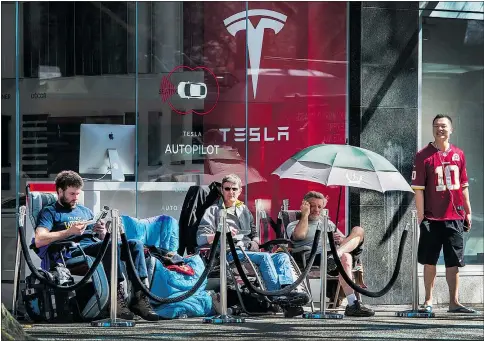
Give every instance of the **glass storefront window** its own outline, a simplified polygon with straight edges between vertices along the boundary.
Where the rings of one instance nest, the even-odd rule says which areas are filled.
[[[20,118],[21,144],[20,159],[22,179],[21,189],[25,187],[25,182],[38,181],[52,181],[58,172],[67,169],[78,171],[85,180],[84,193],[84,204],[96,212],[104,204],[134,216],[136,212],[135,174],[136,114],[134,87],[136,83],[135,75],[134,52],[136,35],[134,2],[25,2],[19,4],[22,27],[19,42],[23,49],[23,60],[20,64],[21,71],[20,90]],[[126,187],[120,186],[105,180],[116,180],[115,163],[119,164],[125,176]],[[118,160],[109,156],[108,149],[117,150]]]
[[[180,201],[191,184],[207,185],[214,181],[220,182],[225,174],[235,173],[243,180],[244,191],[241,197],[254,212],[254,199],[264,199],[265,209],[276,217],[283,199],[290,199],[291,208],[297,209],[304,194],[310,189],[320,190],[331,197],[330,209],[335,219],[339,190],[300,181],[282,180],[270,174],[287,159],[298,151],[310,145],[321,143],[344,143],[346,116],[346,4],[274,2],[204,2],[196,3],[182,2],[157,3],[138,3],[139,127],[145,134],[139,135],[139,182],[163,183],[150,187],[165,186],[166,190],[156,194],[140,189],[139,198],[151,198],[151,209],[178,217],[181,209]],[[153,84],[159,84],[158,98],[153,97]],[[338,217],[344,217],[344,199]],[[344,219],[340,219],[344,231]],[[140,205],[141,210],[149,209]]]
[[[422,23],[422,122],[421,148],[433,140],[431,126],[433,117],[437,114],[447,114],[452,117],[454,130],[450,142],[463,150],[466,156],[470,196],[472,208],[473,226],[470,232],[465,234],[465,264],[484,264],[484,227],[483,194],[482,189],[484,169],[482,140],[484,123],[483,119],[484,87],[483,89],[484,71],[484,20],[482,7],[481,3],[473,3],[473,8],[481,10],[481,20],[456,19],[433,17],[424,17]],[[443,265],[443,255],[438,262]]]
[[[305,193],[311,189],[320,191],[330,196],[329,206],[331,217],[335,220],[339,189],[326,187],[316,183],[279,178],[271,173],[295,153],[311,145],[322,143],[345,143],[346,99],[346,4],[340,3],[251,2],[243,3],[206,3],[205,8],[205,40],[208,49],[204,50],[205,65],[215,71],[220,88],[220,95],[216,108],[209,114],[203,116],[204,141],[217,141],[226,155],[221,159],[206,160],[205,169],[237,173],[248,184],[244,191],[244,199],[253,211],[254,199],[263,199],[265,211],[276,218],[283,200],[288,198],[290,209],[298,209]],[[344,199],[338,216],[344,231]]]
[[[275,219],[284,199],[289,199],[291,209],[298,209],[303,195],[312,188],[330,196],[329,206],[331,218],[336,219],[339,189],[302,181],[280,179],[271,173],[297,151],[318,143],[346,143],[347,50],[347,3],[244,2],[18,2],[19,31],[15,33],[16,3],[2,3],[2,151],[2,198],[15,197],[15,161],[20,162],[20,197],[25,199],[24,190],[27,183],[53,181],[58,172],[68,169],[79,172],[85,179],[84,204],[95,211],[105,205],[119,209],[120,213],[144,218],[165,213],[179,220],[183,201],[191,185],[207,185],[230,173],[238,174],[245,186],[241,197],[255,215],[254,199],[263,199],[266,211]],[[108,167],[115,157],[108,158],[110,148],[116,148],[125,180],[121,182]],[[345,200],[342,196],[339,214],[340,229],[345,230]],[[15,152],[15,123],[20,125],[20,153]],[[19,107],[15,105],[15,76],[19,79]],[[15,60],[15,43],[19,44],[19,58]],[[265,240],[275,237],[270,230]]]

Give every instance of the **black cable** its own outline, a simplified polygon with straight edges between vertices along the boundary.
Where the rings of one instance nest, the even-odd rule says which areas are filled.
[[[48,279],[44,277],[44,275],[37,270],[32,261],[28,249],[23,229],[19,227],[18,231],[21,243],[21,247],[25,257],[26,262],[30,270],[39,281],[49,287],[59,291],[73,291],[77,289],[86,284],[88,280],[92,277],[98,265],[103,259],[109,244],[110,237],[110,233],[107,233],[104,239],[96,258],[91,267],[84,277],[78,282],[72,285],[64,286],[58,285]],[[105,224],[108,226],[111,222],[109,221]]]
[[[400,242],[398,255],[395,268],[392,276],[390,280],[384,288],[379,291],[375,292],[370,291],[362,288],[353,282],[349,277],[344,270],[340,260],[337,254],[336,247],[334,241],[333,232],[328,232],[328,237],[331,251],[338,269],[343,278],[350,287],[357,292],[369,297],[380,297],[387,293],[391,289],[395,282],[398,277],[400,269],[405,243],[408,233],[407,227],[402,234]]]
[[[254,287],[247,277],[243,269],[237,254],[231,233],[232,232],[228,232],[227,235],[228,243],[237,269],[244,283],[249,290],[254,293],[265,296],[279,296],[284,295],[289,293],[293,290],[305,279],[307,275],[310,271],[315,258],[316,257],[317,249],[321,233],[321,230],[317,230],[314,239],[309,260],[306,267],[296,281],[292,284],[288,286],[283,289],[271,291],[262,290]]]
[[[125,233],[121,233],[121,237],[122,245],[126,252],[127,256],[127,263],[130,268],[131,272],[133,278],[131,279],[143,292],[147,296],[153,300],[159,303],[164,304],[168,304],[182,301],[191,296],[198,290],[212,269],[216,258],[216,250],[220,237],[221,232],[217,232],[214,237],[214,238],[210,252],[210,257],[204,271],[198,280],[192,288],[183,294],[176,297],[170,298],[162,298],[152,293],[145,285],[141,280],[136,270],[129,247],[127,238]]]

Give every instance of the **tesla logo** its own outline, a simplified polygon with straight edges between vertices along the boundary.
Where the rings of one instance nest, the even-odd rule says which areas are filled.
[[[231,35],[235,37],[237,32],[247,29],[246,36],[247,36],[249,59],[252,77],[252,81],[254,98],[256,97],[259,70],[264,34],[264,29],[272,29],[277,34],[281,31],[287,18],[287,16],[274,11],[262,9],[255,9],[253,10],[243,11],[231,16],[224,20],[224,24]],[[255,28],[250,21],[245,19],[253,16],[263,16],[258,25]]]
[[[109,133],[109,134],[108,136],[111,141],[112,139],[113,141],[114,137],[113,133]]]
[[[346,178],[348,181],[348,185],[361,185],[361,184],[363,180],[363,176],[362,175],[358,176],[354,171],[351,175],[347,172],[346,173]]]
[[[289,141],[289,127],[277,127],[277,134],[272,136],[271,135],[267,127],[262,128],[248,128],[248,134],[245,128],[234,128],[233,131],[234,141],[237,142],[242,142],[246,141],[248,136],[248,141],[252,141],[256,142],[261,141],[269,142],[274,141],[280,141],[284,140]],[[219,130],[222,134],[223,138],[223,142],[227,142],[227,133],[232,131],[232,128],[219,128]],[[261,129],[263,130],[261,133]]]

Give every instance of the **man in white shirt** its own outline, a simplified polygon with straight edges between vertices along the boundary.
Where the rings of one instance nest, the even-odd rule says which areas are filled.
[[[298,247],[306,245],[312,246],[321,212],[325,207],[327,203],[327,199],[323,194],[313,191],[309,191],[304,198],[301,207],[301,219],[290,223],[286,228],[286,232],[288,236],[294,243],[294,247]],[[362,247],[364,240],[364,232],[362,228],[358,226],[353,227],[349,236],[345,238],[343,234],[337,230],[335,224],[329,220],[329,228],[336,231],[334,237],[338,255],[345,271],[348,276],[352,279],[352,270],[362,251]],[[327,273],[334,276],[338,274],[339,280],[348,301],[345,311],[345,316],[351,316],[366,317],[374,315],[374,311],[367,307],[357,300],[353,290],[346,282],[339,273],[332,255],[330,251],[329,242],[326,236],[327,250],[328,250]],[[321,253],[321,246],[319,246],[318,255],[313,264],[319,264]]]

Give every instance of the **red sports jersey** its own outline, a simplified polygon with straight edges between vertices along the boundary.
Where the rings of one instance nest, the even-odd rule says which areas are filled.
[[[451,144],[446,152],[440,151],[431,143],[416,154],[412,175],[412,189],[424,190],[424,215],[427,219],[434,220],[463,220],[465,216],[464,206],[463,205],[464,201],[462,189],[469,186],[468,181],[465,158],[463,151]]]

